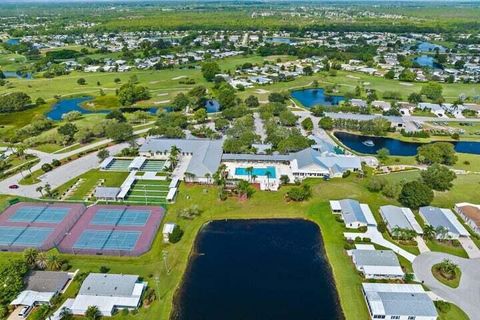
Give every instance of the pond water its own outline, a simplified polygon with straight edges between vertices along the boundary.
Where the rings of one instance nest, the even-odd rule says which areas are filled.
[[[33,77],[32,73],[28,72],[29,73],[21,73],[13,71],[3,71],[4,76],[7,78],[8,78],[27,79],[29,80],[34,78]]]
[[[435,51],[436,48],[438,48],[439,52],[442,53],[446,52],[446,48],[442,46],[438,45],[428,42],[423,42],[418,44],[418,50],[424,52],[430,52]]]
[[[292,92],[291,96],[295,99],[299,101],[303,106],[307,108],[311,108],[317,105],[330,106],[334,105],[338,105],[342,101],[346,99],[342,96],[328,95],[325,94],[324,89],[320,88],[311,89],[297,90]]]
[[[218,101],[216,100],[211,99],[206,101],[205,106],[207,113],[215,113],[220,111],[220,105]]]
[[[214,221],[204,226],[198,235],[182,286],[176,297],[173,319],[243,320],[264,319],[287,320],[294,319],[327,320],[343,319],[331,271],[323,249],[323,244],[319,228],[314,223],[303,220],[286,219],[276,220],[232,220]]]
[[[295,43],[296,41],[290,38],[282,37],[269,37],[271,38],[267,38],[266,41],[267,43],[271,43],[288,44]]]
[[[423,67],[425,67],[437,69],[443,69],[443,67],[441,64],[437,63],[435,59],[433,57],[425,55],[421,55],[423,56],[418,57],[412,60],[415,62],[419,65]]]
[[[13,38],[6,40],[6,44],[11,45],[18,45],[20,43],[20,39],[16,38]]]
[[[384,148],[388,149],[391,155],[400,156],[413,156],[417,154],[417,148],[422,145],[422,143],[408,142],[404,142],[396,139],[383,137],[375,137],[359,135],[343,132],[335,132],[334,135],[338,139],[347,147],[354,151],[366,154],[376,154],[378,150]],[[472,141],[456,141],[451,142],[454,146],[456,152],[474,154],[480,154],[480,142]],[[373,146],[364,143],[367,141],[373,142]]]
[[[56,121],[62,120],[63,114],[73,111],[77,111],[83,114],[106,114],[112,111],[108,110],[89,110],[82,107],[82,104],[93,99],[93,97],[80,97],[74,98],[63,99],[59,101],[54,105],[50,111],[46,113],[46,117]],[[155,107],[148,108],[128,107],[120,108],[121,111],[126,113],[131,112],[142,110],[146,111],[152,114],[156,114],[159,108]]]

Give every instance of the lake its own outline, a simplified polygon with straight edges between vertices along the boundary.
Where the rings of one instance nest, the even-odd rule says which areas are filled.
[[[266,41],[268,43],[286,44],[291,44],[296,42],[296,41],[290,38],[282,37],[269,37],[271,38],[267,38]]]
[[[335,132],[334,136],[350,149],[363,154],[376,154],[378,150],[384,148],[388,149],[391,155],[398,156],[413,156],[417,154],[417,148],[424,143],[406,142],[396,139],[384,137],[375,137],[360,135],[344,132]],[[472,141],[448,141],[453,144],[456,152],[474,154],[480,154],[480,142]],[[363,143],[368,140],[370,140],[375,144],[372,146],[368,146]]]
[[[311,108],[318,105],[327,106],[338,105],[342,101],[346,99],[343,96],[327,95],[324,93],[324,89],[320,88],[314,88],[312,89],[296,90],[292,92],[291,96],[295,99],[299,101],[303,106],[307,108]]]
[[[20,44],[20,39],[16,38],[12,38],[5,41],[5,43],[9,45],[16,45]]]
[[[218,101],[216,100],[210,99],[205,102],[205,106],[207,113],[215,113],[220,111],[220,105]]]
[[[435,51],[436,48],[438,48],[438,50],[441,54],[442,53],[446,52],[446,48],[442,46],[438,45],[428,42],[423,42],[418,44],[418,50],[424,52],[430,52]]]
[[[436,61],[433,57],[425,55],[423,55],[414,59],[413,60],[413,61],[422,67],[425,67],[437,69],[443,69],[443,66],[437,62]]]
[[[83,114],[106,114],[112,111],[110,110],[89,110],[82,107],[82,104],[88,101],[93,100],[93,97],[79,97],[73,98],[63,99],[54,104],[51,110],[46,113],[46,117],[52,119],[50,120],[58,121],[62,120],[63,114],[73,111],[77,111]],[[126,113],[138,111],[142,110],[150,113],[155,115],[158,110],[157,107],[146,108],[130,107],[126,107],[124,108],[120,108],[121,111]]]
[[[344,319],[340,307],[331,270],[324,252],[320,230],[315,223],[299,219],[229,220],[216,221],[206,224],[198,234],[181,289],[177,292],[174,312],[172,319],[244,320],[263,319],[287,320],[294,319],[327,320]]]
[[[21,73],[13,71],[3,71],[5,78],[11,78],[22,79],[26,79],[30,80],[34,78],[33,77],[32,73],[29,72],[25,73]]]

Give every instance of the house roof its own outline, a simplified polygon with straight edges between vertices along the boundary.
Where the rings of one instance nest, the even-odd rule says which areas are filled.
[[[380,211],[382,215],[388,224],[390,228],[400,227],[398,228],[413,230],[420,234],[423,233],[422,229],[415,219],[412,211],[408,208],[404,208],[396,206],[391,205],[388,205],[380,207]]]
[[[25,278],[26,286],[25,290],[40,292],[60,292],[65,286],[71,278],[69,274],[65,272],[41,271],[33,271]]]
[[[84,281],[79,291],[79,295],[100,296],[125,297],[131,296],[135,286],[138,281],[138,276],[136,275],[110,274],[90,273]]]
[[[115,198],[117,197],[121,190],[121,188],[115,187],[97,187],[95,190],[95,197],[98,198],[111,198],[109,199]]]
[[[466,205],[457,205],[457,206],[465,216],[475,223],[476,226],[480,227],[480,207],[474,205],[468,204],[464,204]]]
[[[361,250],[355,249],[350,251],[355,259],[355,264],[358,266],[396,266],[401,267],[398,259],[394,252],[390,250]]]
[[[344,220],[346,224],[357,222],[363,223],[367,224],[367,220],[358,201],[351,199],[344,199],[339,201],[341,209],[341,213]]]
[[[401,284],[364,283],[362,285],[367,300],[373,315],[387,315],[437,317],[437,313],[436,309],[431,299],[425,292],[421,285]]]
[[[420,214],[423,216],[427,223],[435,228],[442,227],[447,228],[450,233],[465,236],[469,235],[468,231],[464,228],[456,218],[454,214],[450,209],[438,208],[439,207],[426,206],[419,209]]]

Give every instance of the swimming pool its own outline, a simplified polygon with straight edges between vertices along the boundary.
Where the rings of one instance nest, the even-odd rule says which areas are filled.
[[[262,168],[253,168],[253,170],[251,174],[252,176],[254,175],[258,177],[265,176],[267,176],[267,172],[269,172],[270,173],[269,178],[276,178],[276,171],[275,167],[269,166],[270,167]],[[235,175],[240,176],[248,176],[249,174],[247,168],[241,167],[237,167],[235,170]]]

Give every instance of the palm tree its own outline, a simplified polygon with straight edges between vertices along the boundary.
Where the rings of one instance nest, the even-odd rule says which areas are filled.
[[[424,239],[431,240],[433,240],[434,239],[436,235],[436,231],[434,227],[430,225],[425,225],[423,228],[423,235]]]
[[[252,174],[252,182],[255,182],[258,177],[258,176],[254,174],[253,176]]]
[[[249,167],[247,167],[246,170],[245,170],[248,176],[248,180],[251,181],[251,177],[253,173],[254,168],[251,166]]]
[[[62,262],[58,255],[57,255],[53,253],[47,256],[47,267],[49,270],[56,271],[60,270],[62,265]]]
[[[211,176],[211,174],[210,173],[206,173],[205,176],[206,180],[207,178],[207,183],[210,184]]]
[[[73,318],[71,311],[68,308],[64,307],[61,310],[60,315],[59,313],[60,320],[69,320]]]
[[[36,191],[40,193],[43,198],[43,187],[42,186],[38,186],[36,189]]]
[[[402,233],[402,229],[400,227],[396,226],[392,229],[392,236],[397,239],[399,238]]]
[[[95,320],[100,319],[101,315],[99,310],[97,306],[89,306],[86,311],[85,316],[88,320]]]
[[[171,171],[173,171],[176,166],[178,162],[178,158],[180,151],[180,150],[177,146],[173,145],[170,150],[169,156],[168,159],[170,163],[170,164]]]
[[[269,178],[271,177],[272,173],[271,172],[267,170],[265,173],[265,174],[267,178],[267,183],[269,186]]]
[[[454,275],[458,266],[450,260],[448,259],[444,259],[438,266],[439,269],[443,274],[448,275]]]
[[[32,268],[35,266],[38,254],[38,250],[34,248],[26,248],[23,253],[23,257],[26,263]]]
[[[449,230],[446,227],[440,226],[435,229],[435,234],[436,232],[437,237],[443,240],[445,240],[448,238],[448,234]]]
[[[43,270],[44,269],[46,268],[48,263],[47,264],[48,258],[45,252],[41,252],[37,255],[35,263],[38,268]]]

